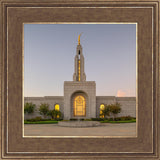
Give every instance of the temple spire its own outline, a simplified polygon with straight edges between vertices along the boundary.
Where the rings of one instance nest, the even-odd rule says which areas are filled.
[[[80,37],[83,32],[78,36],[78,45],[80,45]]]
[[[77,50],[76,48],[77,52],[75,58],[75,71],[73,75],[73,81],[80,81],[78,82],[82,81],[86,81],[86,76],[84,70],[84,57],[82,51],[82,47],[80,43],[80,37],[82,33],[78,36],[78,41]]]

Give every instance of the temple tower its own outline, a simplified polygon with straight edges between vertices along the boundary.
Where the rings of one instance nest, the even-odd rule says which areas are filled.
[[[77,46],[75,60],[74,58],[75,62],[75,67],[74,65],[75,71],[73,75],[73,81],[86,81],[86,75],[84,71],[84,58],[82,50],[82,48],[81,44],[78,44]]]
[[[95,118],[96,116],[96,85],[95,81],[86,81],[86,75],[84,71],[84,58],[82,50],[82,47],[80,43],[80,36],[79,34],[78,40],[78,44],[76,50],[76,54],[74,60],[74,68],[73,81],[64,81],[64,119],[77,118],[86,118],[84,119],[91,118]]]

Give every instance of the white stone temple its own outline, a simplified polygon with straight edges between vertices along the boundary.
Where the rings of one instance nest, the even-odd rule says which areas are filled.
[[[80,43],[80,34],[79,36],[78,45],[77,45],[75,58],[74,59],[74,68],[73,81],[64,81],[64,96],[55,96],[33,97],[25,97],[24,99],[24,103],[27,102],[31,102],[35,104],[37,109],[35,113],[31,115],[24,115],[25,120],[26,119],[33,118],[39,116],[40,116],[38,109],[41,103],[48,103],[50,107],[50,109],[57,109],[61,111],[63,115],[63,119],[80,118],[88,119],[91,118],[98,118],[102,108],[103,108],[104,104],[110,104],[115,103],[117,102],[121,104],[121,109],[122,109],[118,116],[129,116],[136,117],[136,97],[126,97],[104,96],[96,96],[96,82],[94,81],[86,81],[85,66],[85,59],[83,55],[83,49],[81,44]]]

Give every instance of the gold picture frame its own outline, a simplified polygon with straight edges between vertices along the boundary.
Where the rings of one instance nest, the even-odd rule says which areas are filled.
[[[0,146],[1,150],[1,159],[96,159],[110,159],[108,160],[121,159],[126,160],[131,159],[160,160],[160,118],[159,95],[159,47],[160,43],[159,36],[160,10],[159,8],[160,0],[141,0],[143,1],[135,0],[112,0],[108,1],[102,0],[79,0],[38,0],[34,1],[30,0],[0,0],[1,8],[0,37],[1,58],[0,56],[1,76],[1,100],[0,98],[1,106],[1,141]],[[94,23],[99,22],[104,23],[123,22],[127,23],[132,22],[138,24],[138,37],[137,72],[137,99],[136,103],[138,107],[137,113],[138,117],[137,137],[119,138],[62,138],[31,138],[23,137],[22,131],[23,125],[22,123],[23,101],[23,23],[42,23],[78,22],[81,23]]]

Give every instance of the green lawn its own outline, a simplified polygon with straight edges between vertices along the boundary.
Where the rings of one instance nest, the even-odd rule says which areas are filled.
[[[122,121],[123,120],[119,121],[108,121],[110,120],[99,121],[102,123],[131,123],[136,122],[136,119],[130,119],[132,120],[128,120]]]
[[[25,120],[24,119],[24,124],[56,124],[59,122],[55,120],[49,120],[37,121],[33,122]],[[121,121],[123,120],[119,121],[114,121],[108,120],[100,121],[98,122],[105,123],[132,123],[136,122],[136,119],[132,119],[130,120],[125,120]],[[65,121],[70,121],[68,120],[62,120]],[[91,121],[90,119],[89,121]]]
[[[54,120],[40,121],[32,122],[28,121],[27,122],[25,119],[24,124],[57,124],[59,122]]]

